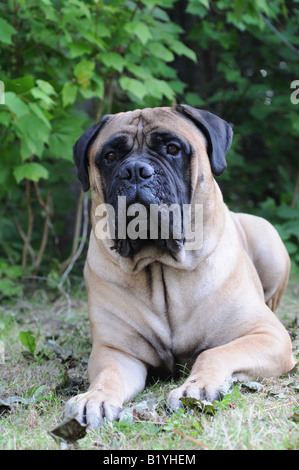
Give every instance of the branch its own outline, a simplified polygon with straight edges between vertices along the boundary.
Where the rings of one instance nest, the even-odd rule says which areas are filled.
[[[35,268],[34,272],[35,274],[38,272],[41,262],[42,258],[47,242],[48,238],[48,234],[50,223],[50,207],[51,195],[50,191],[48,191],[47,198],[47,203],[44,205],[42,204],[46,211],[46,216],[44,224],[43,233],[43,234],[39,251],[36,260],[34,264]]]
[[[293,208],[295,207],[298,193],[299,189],[299,172],[298,170],[297,174],[295,186],[293,194],[292,199],[290,206]]]
[[[288,41],[272,24],[264,15],[260,13],[260,16],[268,27],[274,32],[286,46],[298,55],[299,55],[299,50]]]
[[[84,219],[83,226],[81,242],[77,251],[73,257],[68,267],[63,274],[59,283],[58,286],[61,287],[65,281],[67,277],[73,268],[73,267],[75,263],[79,257],[80,256],[85,244],[87,238],[88,224],[89,220],[88,213],[88,198],[87,194],[84,194],[83,201],[83,215]]]
[[[31,201],[30,197],[31,187],[30,188],[31,183],[30,180],[26,179],[26,201],[28,217],[28,222],[27,233],[23,249],[22,258],[22,268],[25,269],[27,265],[27,252],[29,249],[30,243],[33,227],[33,223],[34,219],[31,205]]]
[[[71,261],[75,254],[78,246],[78,242],[80,233],[81,223],[82,218],[83,204],[84,193],[82,189],[81,190],[77,206],[76,219],[73,240],[71,253],[67,259],[61,263],[60,271],[64,271]]]
[[[23,230],[18,220],[16,219],[14,219],[14,222],[19,233],[24,243],[26,243],[27,238],[26,235]],[[32,265],[34,265],[35,261],[35,254],[33,249],[30,243],[28,245],[28,250],[31,256],[32,260]]]
[[[108,87],[108,99],[107,110],[107,114],[110,114],[112,109],[113,97],[113,80],[111,77]]]

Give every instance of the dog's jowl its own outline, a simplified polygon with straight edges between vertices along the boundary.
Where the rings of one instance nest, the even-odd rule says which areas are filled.
[[[226,168],[226,156],[232,140],[232,129],[225,121],[206,111],[198,110],[186,105],[179,105],[171,108],[146,109],[106,116],[82,135],[74,145],[74,158],[84,190],[91,190],[91,234],[84,274],[87,287],[92,349],[88,367],[90,387],[87,392],[71,399],[66,406],[66,414],[77,413],[78,419],[94,427],[100,426],[104,418],[117,419],[123,405],[144,389],[148,370],[155,368],[169,376],[186,367],[192,372],[184,384],[170,392],[168,406],[176,410],[181,404],[180,398],[184,396],[212,400],[219,398],[222,384],[231,377],[246,378],[279,376],[294,367],[290,337],[274,313],[288,282],[290,262],[287,252],[275,229],[264,219],[250,215],[229,212],[213,175],[219,176]],[[200,242],[191,246],[190,234],[198,234]],[[200,207],[200,217],[195,216]]]

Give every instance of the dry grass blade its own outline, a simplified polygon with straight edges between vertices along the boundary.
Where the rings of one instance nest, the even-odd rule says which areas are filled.
[[[172,432],[173,432],[178,435],[200,446],[205,448],[210,449],[210,446],[207,445],[200,441],[196,439],[191,436],[190,436],[175,428],[172,428]]]

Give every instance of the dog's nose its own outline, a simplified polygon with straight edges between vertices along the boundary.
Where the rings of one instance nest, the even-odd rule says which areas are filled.
[[[120,171],[120,178],[128,181],[133,184],[141,183],[151,178],[154,173],[154,170],[148,163],[144,162],[135,161],[131,161],[126,164]]]

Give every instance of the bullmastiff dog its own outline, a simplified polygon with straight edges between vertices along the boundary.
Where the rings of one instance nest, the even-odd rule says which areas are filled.
[[[66,404],[65,415],[76,414],[80,421],[92,427],[101,426],[104,418],[117,420],[123,405],[144,389],[149,370],[156,369],[171,376],[181,369],[191,371],[185,383],[169,393],[168,406],[174,410],[181,406],[181,397],[211,400],[219,398],[222,384],[233,376],[242,379],[278,376],[292,369],[294,365],[290,336],[273,312],[279,303],[288,282],[290,262],[287,252],[276,230],[264,219],[251,215],[230,212],[223,200],[223,196],[213,175],[220,175],[226,167],[226,156],[232,140],[232,130],[229,124],[211,113],[184,105],[138,110],[106,116],[82,135],[74,145],[74,158],[84,191],[91,189],[91,234],[84,274],[87,288],[92,347],[88,368],[90,387],[87,392],[72,398]],[[202,231],[201,241],[194,246],[189,241],[183,224],[177,223],[174,237],[174,218],[169,216],[169,237],[148,237],[148,228],[139,237],[129,233],[120,233],[119,221],[124,228],[134,221],[130,207],[135,204],[146,208],[145,220],[137,222],[150,222],[149,210],[151,206],[190,208],[191,226],[195,224],[195,207],[201,207],[201,223],[194,229]],[[104,238],[96,227],[104,218],[103,206],[112,209],[112,227]],[[120,200],[125,202],[120,212]],[[158,227],[164,219],[160,216]]]

